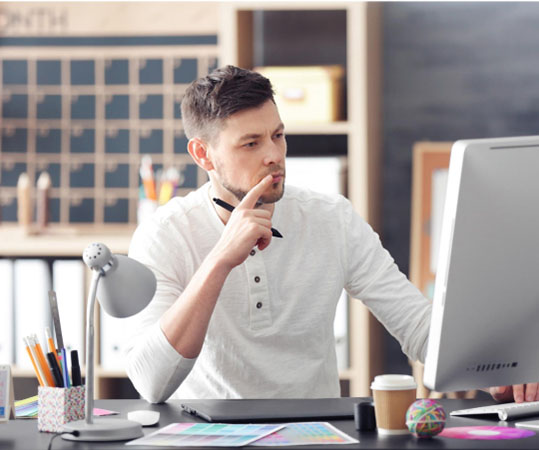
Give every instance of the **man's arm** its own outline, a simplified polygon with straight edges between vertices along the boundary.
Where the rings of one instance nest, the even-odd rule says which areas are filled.
[[[221,238],[200,266],[182,294],[162,316],[160,322],[161,329],[169,342],[183,358],[194,358],[198,356],[201,350],[211,316],[222,288],[231,270],[245,261],[253,247],[257,246],[261,251],[270,244],[272,235],[271,228],[271,213],[263,209],[255,209],[256,204],[262,194],[271,184],[272,179],[271,175],[261,180],[258,184],[251,189],[231,214]]]
[[[182,267],[170,267],[166,261],[175,261],[182,249],[173,247],[167,238],[175,230],[149,228],[140,234],[135,233],[130,254],[151,267],[158,279],[156,295],[143,312],[127,320],[126,359],[126,370],[135,387],[142,397],[153,403],[166,401],[176,390],[189,374],[201,349],[212,313],[223,285],[232,268],[243,262],[253,247],[264,248],[269,245],[271,237],[271,214],[261,209],[253,209],[260,194],[270,182],[271,176],[267,181],[263,180],[251,190],[229,218],[219,241],[197,268],[187,259],[178,261]]]

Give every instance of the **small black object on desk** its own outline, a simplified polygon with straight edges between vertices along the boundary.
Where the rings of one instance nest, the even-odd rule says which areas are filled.
[[[354,406],[354,414],[355,426],[357,430],[362,431],[374,431],[376,428],[376,420],[375,416],[374,403],[371,401],[363,401],[365,402],[356,403]]]

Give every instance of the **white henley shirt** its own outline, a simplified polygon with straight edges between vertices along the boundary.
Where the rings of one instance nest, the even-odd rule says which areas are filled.
[[[399,270],[373,230],[354,210],[350,202],[342,196],[329,196],[290,186],[286,187],[284,197],[276,203],[271,225],[280,231],[285,238],[273,238],[269,247],[262,251],[255,248],[245,262],[232,270],[226,280],[211,318],[201,353],[194,359],[183,358],[167,340],[159,325],[160,316],[177,300],[204,259],[220,238],[224,227],[211,202],[208,183],[183,198],[174,198],[138,227],[132,239],[129,255],[147,265],[157,277],[157,288],[154,298],[142,312],[128,319],[127,372],[138,392],[150,402],[161,402],[171,398],[323,398],[340,396],[333,329],[336,306],[343,288],[354,298],[360,299],[397,340],[409,358],[423,360],[426,350],[431,310],[430,304]]]

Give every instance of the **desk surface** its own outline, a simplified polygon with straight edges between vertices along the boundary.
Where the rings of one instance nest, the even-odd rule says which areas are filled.
[[[539,449],[539,434],[526,439],[493,441],[459,440],[439,437],[429,440],[420,440],[411,435],[401,436],[379,437],[376,432],[356,432],[353,420],[338,420],[330,422],[349,435],[358,439],[361,443],[346,445],[333,445],[294,447],[296,450],[309,449],[328,450],[332,448],[347,449],[436,449]],[[51,438],[51,434],[37,432],[37,420],[23,419],[16,419],[0,425],[0,449],[11,450],[24,450],[46,449]],[[125,418],[128,411],[139,409],[154,409],[161,413],[159,427],[176,422],[201,422],[201,420],[181,411],[178,401],[172,401],[168,403],[159,405],[151,405],[143,400],[97,400],[95,406],[121,412],[120,417]],[[59,437],[54,440],[52,449],[106,449],[131,448],[135,449],[148,448],[156,449],[161,447],[124,447],[123,442],[109,443],[90,443],[64,441]],[[440,400],[447,413],[453,410],[485,405],[489,401],[475,400]],[[501,425],[498,421],[450,417],[446,426]],[[155,431],[157,427],[144,428],[145,435]]]

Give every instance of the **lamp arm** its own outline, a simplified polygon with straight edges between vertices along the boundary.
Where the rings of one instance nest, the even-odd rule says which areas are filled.
[[[93,424],[94,392],[94,309],[96,297],[97,285],[102,274],[100,270],[93,270],[93,272],[90,289],[88,296],[87,303],[86,346],[86,378],[85,382],[86,386],[85,413],[86,424]]]

